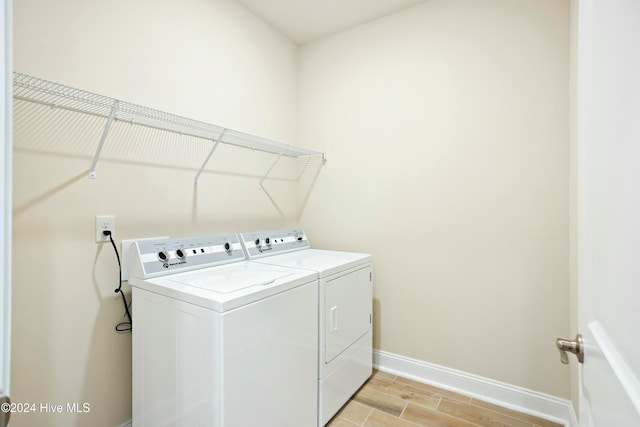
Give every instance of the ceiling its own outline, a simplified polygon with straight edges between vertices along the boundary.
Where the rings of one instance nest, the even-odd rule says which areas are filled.
[[[316,40],[325,36],[390,14],[421,3],[426,0],[236,0],[274,27],[294,42],[301,44]]]

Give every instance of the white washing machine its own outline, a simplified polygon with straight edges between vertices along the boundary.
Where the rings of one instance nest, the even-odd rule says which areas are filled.
[[[263,264],[286,267],[316,272],[318,280],[319,312],[318,403],[318,426],[324,426],[372,374],[372,256],[367,254],[312,249],[302,228],[242,233],[241,237],[248,259]]]
[[[237,234],[187,238],[137,241],[132,251],[129,282],[132,286],[133,316],[133,390],[133,427],[190,426],[222,427],[314,427],[317,422],[318,299],[316,274],[295,269],[247,262]]]

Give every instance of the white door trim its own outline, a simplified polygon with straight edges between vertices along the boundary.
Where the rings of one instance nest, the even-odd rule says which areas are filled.
[[[605,357],[612,370],[615,374],[618,380],[640,415],[640,382],[612,341],[601,323],[597,321],[591,321],[588,325],[594,339],[600,350]]]
[[[3,273],[0,279],[0,339],[1,351],[0,394],[8,395],[10,390],[10,357],[11,349],[10,345],[11,317],[11,234],[12,226],[11,213],[12,187],[11,183],[12,169],[12,32],[12,0],[2,0],[0,7],[0,23],[2,27],[0,31],[0,43],[2,51],[0,55],[0,73],[4,82],[0,104],[0,118],[3,122],[0,126],[2,151],[0,153],[0,264]]]

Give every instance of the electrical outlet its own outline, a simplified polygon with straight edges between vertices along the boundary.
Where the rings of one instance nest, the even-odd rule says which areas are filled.
[[[106,242],[110,241],[109,236],[104,235],[103,232],[107,230],[111,232],[112,236],[115,234],[115,216],[111,215],[97,215],[95,218],[95,239],[96,243]]]

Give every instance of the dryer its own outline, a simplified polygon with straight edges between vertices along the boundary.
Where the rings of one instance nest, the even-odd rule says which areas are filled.
[[[248,259],[258,263],[316,272],[318,283],[319,322],[318,337],[319,344],[318,365],[318,426],[324,426],[372,374],[372,257],[368,254],[312,249],[303,228],[240,233],[240,237]]]
[[[297,269],[247,262],[237,235],[230,234],[177,239],[142,240],[134,243],[129,281],[132,286],[133,316],[133,386],[132,391],[133,427],[187,426],[230,427],[298,427],[315,426],[317,421],[318,296],[316,274]]]

